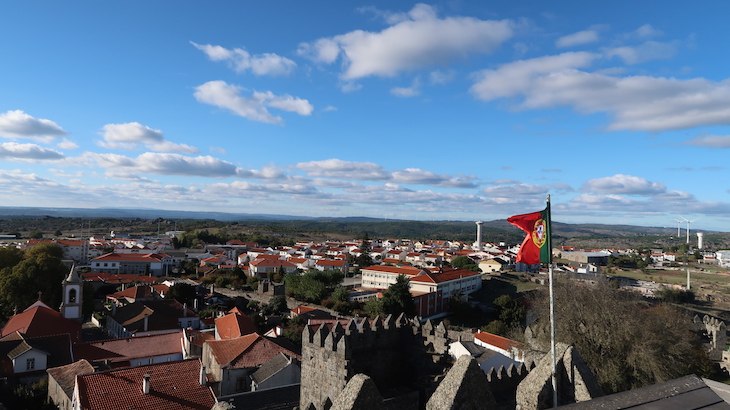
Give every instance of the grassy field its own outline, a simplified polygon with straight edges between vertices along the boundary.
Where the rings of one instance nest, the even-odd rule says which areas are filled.
[[[687,278],[687,273],[686,269],[678,268],[677,269],[649,270],[645,273],[639,270],[618,270],[612,273],[611,276],[616,276],[639,280],[678,284],[686,284]],[[696,286],[703,285],[730,285],[730,274],[726,273],[717,269],[713,270],[706,269],[702,271],[695,268],[690,268],[690,282]]]

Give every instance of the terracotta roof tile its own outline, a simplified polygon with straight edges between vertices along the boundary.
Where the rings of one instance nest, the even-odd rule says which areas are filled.
[[[31,337],[60,334],[69,334],[72,340],[76,341],[80,340],[81,334],[81,324],[73,320],[65,318],[58,312],[41,303],[35,303],[24,311],[11,317],[2,329],[0,333],[0,338],[17,331]]]
[[[222,366],[227,366],[230,368],[239,368],[258,367],[280,353],[299,359],[302,357],[292,349],[287,348],[269,339],[254,333],[234,339],[212,341],[208,342],[217,362]]]
[[[211,388],[199,384],[199,374],[201,365],[198,359],[188,360],[99,372],[86,375],[81,375],[77,378],[81,405],[82,409],[107,410],[117,410],[121,408],[147,409],[154,410],[172,410],[185,409],[208,410],[212,408],[216,402]],[[150,394],[144,394],[142,390],[142,382],[144,374],[150,374]]]
[[[134,359],[147,358],[183,353],[182,344],[182,331],[179,332],[106,340],[83,343],[79,343],[74,346],[74,357],[81,358],[94,362],[109,361],[113,364],[117,363],[121,365],[125,364]]]
[[[215,324],[218,335],[221,339],[231,339],[257,332],[256,331],[256,327],[252,319],[246,315],[235,313],[231,313],[222,317],[215,319]]]

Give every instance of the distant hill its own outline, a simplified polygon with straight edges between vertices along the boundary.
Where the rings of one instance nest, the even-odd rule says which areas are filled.
[[[79,208],[56,208],[0,207],[0,234],[40,230],[48,235],[57,229],[66,232],[74,231],[84,236],[84,231],[77,228],[94,219],[95,232],[108,232],[113,229],[133,233],[150,233],[178,229],[219,229],[234,225],[238,231],[253,232],[298,238],[360,238],[366,231],[371,237],[390,238],[408,238],[416,240],[443,239],[456,240],[468,243],[475,241],[476,229],[474,221],[416,221],[361,217],[302,217],[287,215],[276,215],[212,212],[176,211],[150,209],[104,208],[85,209]],[[570,224],[553,221],[553,244],[593,249],[612,248],[669,248],[683,245],[686,241],[685,237],[676,238],[676,228],[597,224]],[[482,240],[486,242],[504,242],[511,244],[520,243],[525,234],[505,220],[484,221]],[[705,246],[711,249],[730,249],[730,233],[704,231],[705,235]],[[692,235],[690,239],[692,244],[696,244],[696,236]]]

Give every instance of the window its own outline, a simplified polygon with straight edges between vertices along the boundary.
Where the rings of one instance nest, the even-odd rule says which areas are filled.
[[[35,358],[30,358],[26,360],[26,371],[34,370],[35,368]]]
[[[69,299],[68,297],[69,303],[75,303],[76,301],[77,292],[76,289],[71,288],[69,292]]]

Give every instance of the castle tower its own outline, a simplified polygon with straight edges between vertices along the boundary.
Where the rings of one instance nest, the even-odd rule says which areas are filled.
[[[71,269],[69,274],[62,283],[63,294],[62,301],[60,308],[61,314],[66,318],[81,321],[83,318],[82,313],[83,291],[83,281],[79,275],[75,263]]]
[[[475,248],[478,252],[482,250],[482,227],[484,223],[483,221],[476,221],[477,228]]]

